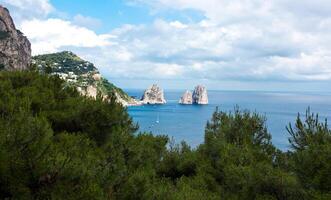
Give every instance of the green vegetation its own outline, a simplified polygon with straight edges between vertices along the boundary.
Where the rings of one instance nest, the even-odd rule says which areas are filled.
[[[33,57],[33,59],[39,67],[40,70],[44,70],[42,69],[47,66],[52,68],[52,72],[65,73],[72,72],[77,75],[81,75],[90,72],[97,71],[96,67],[93,64],[83,60],[79,57],[71,52],[67,51],[57,53],[40,55]]]
[[[99,88],[100,92],[103,94],[111,95],[118,94],[121,98],[122,99],[126,101],[131,101],[131,97],[128,96],[122,89],[117,87],[113,84],[108,81],[107,79],[101,78],[101,79],[98,83],[97,88]]]
[[[184,142],[177,146],[165,136],[155,136],[145,133],[135,134],[137,128],[123,107],[114,101],[111,95],[109,101],[104,101],[100,98],[94,99],[81,96],[74,87],[65,87],[65,82],[55,76],[41,75],[35,72],[0,72],[0,199],[150,199],[179,200],[224,199],[257,200],[316,199],[331,199],[331,132],[326,123],[319,122],[318,117],[308,110],[304,121],[299,115],[295,126],[288,125],[289,140],[292,147],[290,152],[281,152],[271,142],[271,136],[266,127],[264,117],[248,111],[242,111],[236,108],[231,114],[216,110],[206,127],[204,143],[193,150]]]

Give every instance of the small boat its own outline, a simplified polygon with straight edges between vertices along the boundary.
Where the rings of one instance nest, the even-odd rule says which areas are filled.
[[[159,115],[158,113],[156,123],[159,124],[160,123],[159,119]]]

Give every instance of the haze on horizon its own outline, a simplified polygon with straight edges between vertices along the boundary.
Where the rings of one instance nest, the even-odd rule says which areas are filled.
[[[10,11],[18,28],[28,37],[32,44],[33,55],[69,50],[96,64],[103,75],[121,88],[144,88],[156,81],[166,89],[188,89],[197,84],[205,84],[209,89],[232,90],[320,91],[331,92],[331,4],[329,0],[272,0],[268,1],[260,0],[207,0],[203,1],[197,0],[98,0],[94,1],[86,0],[79,1],[57,0],[0,0],[0,4],[6,6]]]

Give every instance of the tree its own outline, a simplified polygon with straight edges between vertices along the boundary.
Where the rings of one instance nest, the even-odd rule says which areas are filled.
[[[305,120],[303,122],[299,114],[296,121],[295,128],[292,128],[291,123],[287,128],[288,132],[290,136],[289,141],[292,147],[293,152],[294,170],[304,188],[309,194],[311,198],[327,199],[331,198],[331,132],[327,124],[327,120],[323,123],[319,121],[319,117],[313,113],[311,113],[309,108],[306,112]]]
[[[271,136],[266,127],[265,122],[265,117],[258,114],[240,110],[236,107],[234,111],[229,113],[216,110],[212,117],[211,121],[207,123],[205,134],[205,144],[200,146],[200,150],[212,167],[207,171],[210,175],[219,186],[214,188],[219,195],[226,199],[296,199],[301,196],[300,186],[295,177],[276,165],[275,161],[279,153],[271,142]]]
[[[111,196],[111,177],[118,177],[119,170],[111,171],[118,164],[109,159],[119,157],[125,159],[123,152],[119,151],[106,152],[107,147],[116,145],[119,140],[121,145],[126,146],[128,140],[133,139],[133,132],[137,129],[125,109],[120,105],[112,101],[95,100],[81,96],[74,88],[65,87],[64,82],[57,77],[39,74],[35,72],[0,72],[0,184],[1,198],[28,199],[106,199]],[[117,161],[121,159],[113,159]]]

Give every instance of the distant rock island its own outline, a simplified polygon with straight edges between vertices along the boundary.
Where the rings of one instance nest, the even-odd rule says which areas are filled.
[[[193,103],[198,104],[208,104],[208,96],[206,87],[202,86],[203,85],[199,85],[195,87],[193,94]]]
[[[8,10],[0,5],[0,71],[2,69],[11,71],[16,70],[23,70],[27,69],[30,65],[31,57],[31,45],[28,39],[18,30],[17,30],[11,17]]]
[[[181,104],[193,104],[193,95],[191,91],[187,90],[180,99],[179,102]]]
[[[165,104],[166,102],[165,97],[164,99],[164,94],[163,89],[162,89],[156,84],[154,84],[147,89],[146,89],[141,99],[141,103],[144,104]]]
[[[192,95],[192,92],[188,91],[186,91],[180,99],[179,102],[181,104],[186,104],[184,105],[193,104],[197,104],[204,105],[208,104],[208,96],[206,87],[202,86],[203,85],[199,85],[197,86],[196,86]]]

